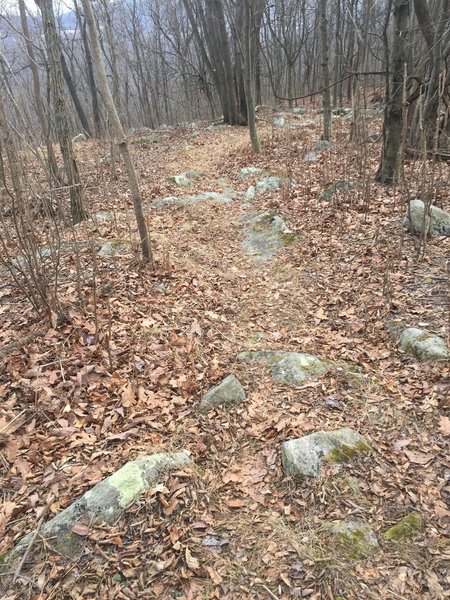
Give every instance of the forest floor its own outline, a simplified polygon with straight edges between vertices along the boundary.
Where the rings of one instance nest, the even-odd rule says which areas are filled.
[[[71,598],[246,599],[449,599],[450,364],[420,363],[401,351],[385,327],[388,319],[426,328],[449,339],[450,277],[447,271],[450,238],[429,238],[425,248],[401,226],[406,204],[433,182],[435,202],[450,210],[449,165],[407,163],[404,187],[388,188],[374,183],[381,145],[348,142],[349,121],[335,119],[336,147],[322,153],[314,164],[302,160],[320,136],[320,124],[288,130],[261,125],[262,154],[252,155],[246,128],[179,128],[161,133],[159,141],[132,145],[146,205],[165,196],[232,189],[243,192],[255,181],[238,179],[241,167],[260,166],[277,175],[292,177],[299,183],[256,197],[251,208],[241,198],[227,204],[210,202],[153,209],[148,212],[156,269],[141,268],[136,255],[136,236],[123,166],[118,164],[117,181],[100,158],[109,151],[106,144],[88,141],[75,145],[91,214],[110,213],[109,217],[77,227],[76,238],[90,241],[77,251],[61,248],[58,294],[69,320],[44,327],[42,335],[4,354],[0,366],[1,554],[12,548],[20,538],[130,460],[158,451],[189,451],[196,468],[174,473],[130,507],[114,527],[91,527],[84,552],[76,561],[67,561],[37,539],[15,584],[7,573],[0,576],[2,598],[67,599]],[[280,457],[281,442],[317,431],[350,427],[365,435],[374,449],[370,456],[324,469],[319,478],[297,483],[283,473]],[[359,365],[368,376],[352,384],[335,372],[292,388],[275,383],[266,368],[236,361],[238,352],[269,349],[300,351]],[[264,264],[243,253],[241,216],[256,210],[276,211],[300,238]],[[380,551],[365,560],[349,560],[328,542],[325,523],[349,517],[369,523],[379,537]],[[41,328],[43,323],[18,291],[6,285],[0,289],[0,342],[3,347]],[[247,401],[200,416],[197,409],[202,394],[232,372],[246,389]],[[411,512],[420,512],[426,525],[415,539],[388,543],[381,533]],[[363,183],[362,191],[343,194],[328,203],[317,199],[328,183],[351,176]],[[129,251],[103,257],[96,254],[105,240],[131,239]],[[188,188],[173,186],[166,178],[188,170],[205,173]],[[368,133],[381,130],[380,120],[367,121]],[[48,234],[43,229],[38,243],[46,244]]]

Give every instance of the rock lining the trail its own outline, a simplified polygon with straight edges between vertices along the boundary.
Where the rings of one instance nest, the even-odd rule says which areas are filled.
[[[336,553],[352,560],[362,560],[367,558],[379,551],[380,547],[374,530],[366,523],[360,521],[352,520],[346,521],[342,520],[338,520],[326,525],[332,537],[333,548]]]
[[[450,361],[450,350],[445,340],[437,335],[423,329],[415,328],[407,328],[400,333],[399,340],[399,344],[402,349],[422,362],[435,360]]]
[[[124,254],[130,251],[130,245],[127,241],[121,240],[109,240],[103,244],[97,254],[99,256],[103,257]]]
[[[358,371],[357,367],[344,363],[340,363],[305,353],[273,350],[263,351],[242,352],[237,357],[239,361],[260,362],[265,363],[270,369],[272,377],[276,382],[288,385],[300,385],[310,379],[321,376],[331,369],[341,370],[351,377],[361,377]]]
[[[242,243],[243,248],[246,253],[256,259],[262,262],[266,262],[276,254],[278,250],[296,241],[297,237],[288,231],[285,223],[281,217],[274,213],[263,211],[246,217],[247,225],[244,234],[244,239]]]
[[[199,410],[202,413],[206,413],[219,406],[226,405],[226,406],[238,404],[245,400],[246,397],[245,392],[240,382],[235,375],[231,374],[217,385],[210,389],[203,397],[200,403]]]
[[[426,212],[426,205],[421,199],[415,199],[410,202],[403,221],[405,227],[412,233],[418,235],[423,234],[427,235],[450,236],[450,213],[443,210],[433,205],[429,205]]]
[[[264,169],[260,167],[250,166],[241,169],[237,177],[241,180],[245,180],[255,176],[261,175],[264,171]]]
[[[292,179],[275,176],[269,176],[262,178],[258,179],[256,183],[256,195],[262,195],[270,191],[276,190],[280,188],[284,185],[296,185],[296,181]]]
[[[318,476],[323,462],[345,463],[355,456],[370,452],[371,448],[366,439],[355,431],[349,428],[344,428],[327,432],[321,431],[299,438],[286,441],[282,445],[282,462],[285,473],[296,479],[314,478]]]
[[[141,459],[127,463],[121,468],[86,492],[83,496],[42,526],[39,532],[40,536],[46,539],[49,545],[64,556],[73,556],[81,551],[86,537],[73,531],[74,526],[78,525],[114,524],[125,509],[129,506],[144,492],[153,487],[164,474],[174,470],[193,465],[192,460],[185,452],[177,453],[159,453],[147,456]],[[9,560],[24,551],[32,538],[34,533],[30,533],[21,540],[8,557]]]
[[[215,192],[203,192],[197,195],[181,196],[180,197],[172,196],[166,197],[155,201],[151,203],[151,208],[164,208],[170,206],[184,206],[193,205],[204,202],[215,202],[225,204],[233,202],[234,198],[234,193],[227,193],[227,194]]]

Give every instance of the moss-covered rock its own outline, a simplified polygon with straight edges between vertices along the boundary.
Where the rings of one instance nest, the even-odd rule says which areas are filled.
[[[273,212],[266,211],[251,215],[248,219],[248,224],[244,234],[243,247],[246,253],[260,261],[266,261],[273,257],[279,249],[288,245],[295,243],[300,237],[288,231],[285,223],[281,217]]]
[[[379,546],[377,538],[373,530],[368,524],[357,521],[336,521],[329,525],[329,531],[332,537],[333,550],[337,553],[352,560],[359,560],[367,558],[374,554],[379,550]]]
[[[412,355],[420,361],[441,360],[446,361],[450,360],[450,351],[446,341],[442,338],[426,330],[415,328],[408,328],[401,332],[399,339],[399,345],[407,353]]]
[[[305,353],[280,351],[274,350],[265,350],[267,351],[245,352],[238,354],[237,358],[241,361],[248,361],[265,363],[270,368],[272,376],[276,382],[288,385],[300,385],[309,379],[322,376],[329,370],[340,370],[350,378],[360,378],[361,376],[356,366],[344,363],[340,363],[316,356]]]
[[[93,525],[102,523],[113,524],[121,514],[140,494],[154,486],[163,474],[170,471],[192,465],[189,455],[182,453],[159,453],[125,464],[122,468],[86,492],[83,496],[41,527],[40,534],[47,541],[48,545],[65,556],[72,556],[81,550],[85,541],[85,537],[78,534],[72,530],[73,526],[80,522]],[[31,533],[23,538],[10,554],[10,558],[16,556],[26,548],[33,534]]]
[[[301,480],[305,478],[318,477],[323,462],[334,462],[345,463],[358,456],[370,453],[371,447],[365,438],[350,428],[344,428],[328,432],[322,431],[284,442],[282,446],[282,461],[285,472],[294,478]]]
[[[414,512],[402,518],[400,522],[393,526],[383,533],[383,537],[387,540],[394,541],[401,541],[415,538],[424,529],[424,522],[422,517],[418,512]]]
[[[245,400],[245,392],[239,380],[232,374],[207,392],[200,402],[199,411],[205,413],[221,405],[235,405]]]

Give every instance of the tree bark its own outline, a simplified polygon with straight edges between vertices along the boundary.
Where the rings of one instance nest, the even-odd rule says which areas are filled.
[[[405,72],[408,59],[408,49],[409,43],[408,38],[411,4],[411,0],[394,0],[394,41],[391,59],[391,81],[388,106],[385,116],[383,135],[385,140],[380,165],[376,177],[377,181],[388,184],[392,184],[398,180],[402,164],[402,156],[404,125],[404,97]]]
[[[324,89],[323,96],[323,109],[324,125],[322,139],[327,141],[331,140],[331,123],[332,119],[331,104],[330,76],[329,61],[328,23],[327,10],[327,0],[320,0],[319,8],[320,12],[321,49],[322,53],[322,84]]]
[[[69,188],[72,220],[74,224],[86,219],[87,215],[84,205],[84,196],[70,133],[67,104],[63,76],[63,68],[61,62],[61,52],[60,41],[56,29],[52,0],[35,0],[41,11],[44,29],[44,34],[46,42],[50,75],[50,84],[57,134],[63,158],[66,177]]]

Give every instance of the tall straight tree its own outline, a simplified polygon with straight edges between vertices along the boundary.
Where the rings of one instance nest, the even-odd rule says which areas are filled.
[[[320,0],[319,8],[320,12],[321,49],[322,57],[322,83],[324,91],[323,92],[323,107],[324,125],[322,139],[329,141],[331,138],[331,123],[332,119],[331,104],[330,74],[329,59],[329,40],[327,6],[327,0]]]
[[[82,5],[85,13],[85,17],[88,30],[93,61],[97,72],[97,76],[100,90],[105,102],[108,115],[110,121],[124,162],[133,203],[136,220],[140,238],[141,249],[143,260],[148,263],[153,264],[153,260],[148,231],[142,205],[142,200],[137,176],[125,133],[117,111],[107,78],[105,66],[103,60],[99,36],[92,7],[91,0],[82,0]]]
[[[408,35],[412,0],[394,0],[394,40],[391,58],[391,80],[389,88],[389,96],[386,102],[387,107],[384,120],[383,137],[384,141],[381,162],[375,178],[382,183],[391,184],[398,180],[401,170],[404,127],[404,91],[406,68],[408,60],[409,46]]]
[[[32,76],[33,90],[36,112],[41,129],[42,135],[47,148],[47,159],[50,173],[54,180],[58,180],[58,176],[56,158],[54,153],[50,131],[49,122],[45,113],[44,103],[42,98],[39,74],[34,49],[30,34],[28,23],[28,17],[26,11],[25,0],[18,0],[21,23],[26,49],[29,60],[29,64]]]
[[[57,135],[63,158],[65,172],[69,189],[72,220],[75,224],[87,218],[84,202],[84,195],[70,133],[66,95],[61,58],[61,50],[60,41],[57,33],[53,8],[51,0],[35,0],[40,9],[43,21],[45,41],[46,41],[50,78],[50,85]]]

